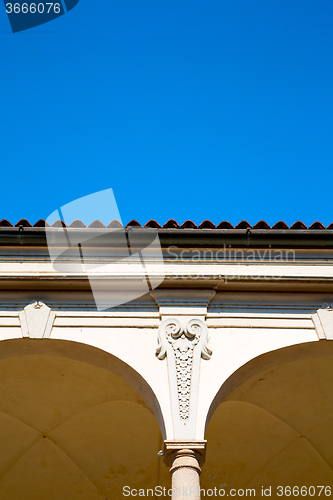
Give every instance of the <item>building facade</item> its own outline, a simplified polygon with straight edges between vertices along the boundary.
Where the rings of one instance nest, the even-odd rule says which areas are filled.
[[[49,229],[65,268],[59,271],[51,261],[43,222],[33,227],[23,220],[14,227],[2,220],[0,232],[0,496],[1,500],[110,500],[136,496],[185,498],[263,496],[330,496],[333,483],[333,307],[333,230],[317,224],[308,229],[299,224],[289,229],[281,223],[270,229],[264,221],[251,228],[246,222],[233,229],[226,223],[217,228],[207,221],[197,228],[189,221],[180,228],[173,220],[162,229],[152,221],[147,226],[157,232],[163,259],[150,252],[144,261],[151,269],[147,293],[127,302],[126,293],[143,280],[135,265],[110,259],[109,247],[115,244],[107,230],[97,223],[86,229],[79,221],[65,230],[70,237],[85,238],[91,276],[75,267],[75,255],[62,252],[64,226],[59,222]],[[125,298],[107,309],[98,308],[91,287],[92,279],[107,290],[111,287]],[[124,231],[138,237],[146,230],[133,221]],[[101,245],[91,244],[97,229],[106,235]],[[107,268],[97,265],[102,261],[110,261]]]

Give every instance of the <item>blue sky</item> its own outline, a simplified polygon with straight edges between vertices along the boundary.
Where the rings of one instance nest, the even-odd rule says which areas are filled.
[[[281,219],[290,224],[299,219],[309,224],[318,219],[326,225],[333,221],[331,186],[333,150],[333,1],[329,0],[81,0],[71,12],[49,23],[24,32],[12,34],[4,7],[0,6],[1,116],[0,152],[1,170],[0,217],[15,223],[22,217],[33,223],[73,200],[100,190],[113,188],[123,223],[135,218],[142,224],[153,218],[162,224],[172,217],[180,223],[191,218],[196,224],[207,218],[216,223],[226,219],[235,224],[244,218],[252,224],[264,218],[270,225]]]

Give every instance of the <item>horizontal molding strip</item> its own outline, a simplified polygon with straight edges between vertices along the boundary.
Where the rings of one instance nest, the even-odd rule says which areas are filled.
[[[234,318],[207,319],[207,326],[210,328],[254,328],[277,329],[314,329],[314,325],[312,319],[276,319],[274,323],[272,323],[272,319],[262,318],[238,318],[232,317]]]
[[[99,313],[93,314],[90,312],[63,312],[55,311],[55,315],[54,328],[138,328],[157,329],[161,323],[158,312],[146,313],[139,313],[135,315],[131,312],[109,313]],[[270,314],[254,314],[244,313],[231,314],[225,313],[208,315],[206,323],[209,328],[263,328],[268,330],[273,329],[304,329],[311,330],[315,328],[311,314],[298,315]],[[0,327],[21,327],[18,311],[16,312],[0,312]]]
[[[244,319],[248,318],[251,319],[269,319],[276,320],[282,319],[295,320],[305,320],[303,319],[311,320],[312,316],[316,311],[320,307],[318,307],[312,312],[301,313],[279,312],[280,313],[270,312],[270,313],[255,311],[257,312],[227,312],[223,311],[219,312],[208,312],[207,319],[211,320],[225,318],[229,319],[234,318],[239,319],[243,318]]]
[[[324,274],[318,273],[317,267],[313,270],[313,274],[299,274],[299,272],[287,274],[275,274],[277,270],[270,272],[262,273],[258,268],[255,272],[247,267],[241,272],[236,273],[232,272],[210,273],[202,270],[196,273],[192,272],[189,275],[189,270],[183,269],[179,269],[174,273],[167,272],[163,273],[149,273],[149,278],[159,280],[183,280],[198,281],[202,280],[221,281],[238,281],[242,280],[253,281],[281,281],[299,281],[299,282],[319,280],[326,282],[333,282],[333,266],[325,270],[328,272]],[[34,273],[30,273],[22,271],[22,273],[0,273],[0,281],[24,281],[28,280],[33,281],[44,281],[48,280],[53,282],[86,281],[90,278],[96,280],[107,281],[105,280],[116,281],[129,281],[133,280],[142,281],[147,276],[142,273],[106,273],[87,274],[83,273],[67,274],[39,272]]]
[[[6,313],[6,315],[0,315],[0,327],[16,327],[16,328],[21,326],[20,320],[19,319],[18,312],[10,315]]]
[[[88,328],[154,328],[158,328],[160,323],[159,319],[139,318],[123,318],[110,317],[106,318],[94,317],[62,317],[56,316],[54,323],[54,328],[74,327],[75,328],[79,327]]]

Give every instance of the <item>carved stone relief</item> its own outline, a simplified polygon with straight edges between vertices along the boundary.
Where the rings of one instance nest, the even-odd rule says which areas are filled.
[[[169,318],[160,325],[158,337],[158,346],[156,352],[157,358],[162,359],[173,354],[174,362],[169,363],[169,370],[174,368],[176,373],[175,381],[176,388],[172,383],[173,375],[169,373],[171,397],[173,395],[173,391],[177,391],[178,405],[178,411],[180,420],[185,423],[190,419],[192,383],[194,377],[198,380],[199,372],[199,363],[195,363],[194,357],[196,345],[200,351],[200,356],[198,360],[200,363],[200,357],[209,360],[213,352],[208,347],[207,343],[208,339],[208,331],[206,326],[202,320],[198,319],[191,319],[183,326],[177,318]],[[198,388],[198,384],[196,384],[196,392]],[[195,399],[198,397],[196,393]]]

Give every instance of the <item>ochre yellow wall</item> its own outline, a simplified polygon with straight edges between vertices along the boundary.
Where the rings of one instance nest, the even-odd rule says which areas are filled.
[[[153,488],[158,485],[170,488],[170,476],[167,468],[157,453],[163,446],[161,434],[155,417],[138,393],[120,377],[103,368],[70,358],[36,354],[0,359],[0,500],[82,500],[123,499],[122,486],[134,488]],[[302,486],[333,485],[333,358],[317,358],[290,362],[268,369],[248,379],[238,387],[218,406],[207,428],[207,459],[202,469],[201,484],[204,489],[213,488],[256,488],[258,497],[262,486],[273,487],[273,499],[278,485]]]
[[[137,392],[119,377],[106,370],[76,360],[42,355],[29,355],[0,360],[0,500],[98,500],[122,498],[122,488],[126,485],[136,488],[146,488],[161,484],[169,485],[169,473],[162,460],[156,453],[163,447],[161,434],[155,417]]]
[[[226,487],[227,492],[230,488],[257,488],[257,495],[263,486],[272,486],[272,499],[278,485],[287,486],[306,486],[329,485],[333,488],[333,359],[327,358],[297,361],[266,370],[250,378],[231,393],[219,406],[209,422],[206,434],[207,444],[207,459],[202,472],[201,480],[203,488]]]

